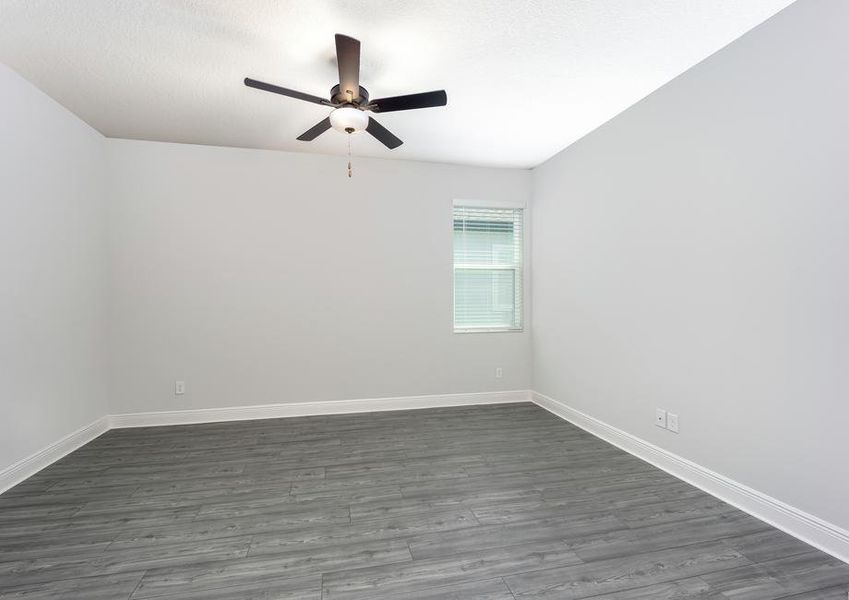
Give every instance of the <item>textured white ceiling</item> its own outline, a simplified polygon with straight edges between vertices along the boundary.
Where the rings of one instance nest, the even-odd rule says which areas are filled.
[[[379,115],[378,119],[406,143],[392,152],[367,135],[354,136],[354,152],[361,155],[512,167],[535,166],[792,2],[786,0],[189,0],[0,0],[0,59],[107,136],[151,140],[343,154],[346,136],[331,130],[309,144],[294,138],[327,115],[327,108],[243,87],[242,79],[248,76],[325,97],[337,80],[333,33],[344,33],[362,40],[362,82],[373,98],[443,88],[448,91],[448,107]]]

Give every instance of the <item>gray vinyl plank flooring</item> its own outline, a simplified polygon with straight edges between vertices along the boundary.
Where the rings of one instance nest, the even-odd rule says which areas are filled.
[[[473,581],[452,585],[406,592],[403,596],[404,600],[515,600],[502,578],[481,581]]]
[[[849,589],[849,566],[574,427],[529,403],[112,430],[0,496],[0,598],[55,600],[529,600],[533,599],[656,600],[846,600]]]
[[[577,599],[688,578],[693,576],[747,565],[748,561],[739,553],[717,542],[670,548],[655,552],[631,554],[610,559],[594,561],[559,568],[538,570],[505,577],[505,581],[517,599],[543,598],[561,600]]]

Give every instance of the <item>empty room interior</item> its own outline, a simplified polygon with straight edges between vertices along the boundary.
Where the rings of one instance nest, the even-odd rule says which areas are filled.
[[[0,0],[0,600],[846,600],[849,596],[849,32],[848,0],[424,0]]]

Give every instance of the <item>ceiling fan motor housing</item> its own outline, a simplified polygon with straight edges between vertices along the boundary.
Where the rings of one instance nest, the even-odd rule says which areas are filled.
[[[352,104],[356,106],[364,106],[368,104],[369,94],[365,87],[359,86],[359,96],[353,90],[351,94],[347,94],[347,90],[341,90],[340,85],[336,84],[331,88],[330,93],[331,101],[335,104]]]

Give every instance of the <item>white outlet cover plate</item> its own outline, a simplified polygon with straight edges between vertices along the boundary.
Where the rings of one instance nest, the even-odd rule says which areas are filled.
[[[667,413],[667,429],[677,434],[679,431],[678,415],[673,413]]]
[[[655,425],[662,428],[667,428],[667,414],[666,410],[660,408],[656,408]]]

